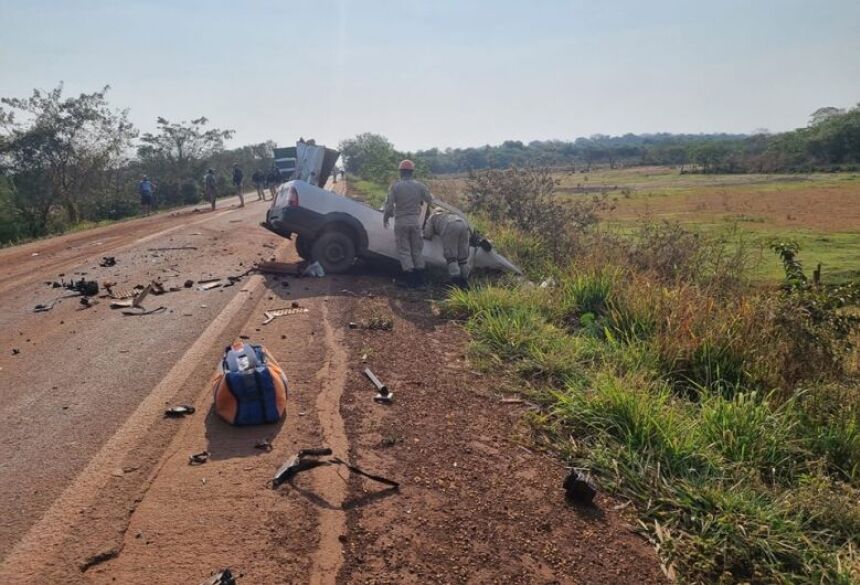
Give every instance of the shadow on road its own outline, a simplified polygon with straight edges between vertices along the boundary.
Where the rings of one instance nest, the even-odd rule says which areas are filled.
[[[250,457],[262,455],[266,452],[255,447],[256,443],[264,439],[273,440],[280,432],[286,418],[276,423],[270,424],[238,427],[228,424],[216,414],[214,406],[210,406],[205,421],[205,436],[207,440],[206,450],[210,453],[210,460],[221,460],[242,457]]]

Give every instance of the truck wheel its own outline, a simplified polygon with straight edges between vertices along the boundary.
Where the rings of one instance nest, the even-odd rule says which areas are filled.
[[[313,243],[308,236],[301,235],[297,235],[295,241],[295,247],[298,254],[303,260],[310,260],[312,256],[312,247]]]
[[[342,273],[351,267],[356,260],[355,244],[349,236],[340,231],[333,230],[325,232],[318,237],[312,246],[312,257],[321,264],[324,270],[329,273]]]

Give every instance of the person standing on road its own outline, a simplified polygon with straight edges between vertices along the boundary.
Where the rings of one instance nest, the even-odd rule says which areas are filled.
[[[423,254],[422,213],[422,204],[431,204],[433,199],[426,185],[413,179],[414,163],[407,159],[399,164],[400,179],[391,185],[384,207],[383,226],[388,229],[389,220],[393,215],[395,222],[394,228],[398,254],[404,275],[404,285],[413,288],[426,288],[425,261]]]
[[[244,207],[243,180],[243,173],[241,169],[238,164],[234,164],[233,167],[232,181],[235,188],[235,191],[239,199],[240,203],[239,207]]]
[[[447,210],[438,210],[428,217],[424,227],[424,237],[429,240],[438,235],[441,239],[443,246],[443,253],[451,280],[454,285],[463,288],[468,288],[468,278],[470,271],[469,261],[470,253],[470,232],[468,222],[459,215]]]
[[[212,210],[214,211],[216,207],[217,181],[214,173],[214,169],[210,168],[204,176],[204,190],[206,198],[210,201]]]
[[[271,196],[272,196],[273,201],[276,196],[277,189],[281,181],[281,175],[279,170],[276,165],[274,165],[268,175],[267,180]]]
[[[256,169],[252,176],[252,181],[257,192],[258,196],[258,200],[265,200],[265,193],[263,187],[264,178],[263,174],[261,170]]]
[[[155,186],[148,178],[145,174],[138,185],[138,189],[140,197],[141,205],[145,216],[152,213],[155,206],[155,197],[154,199]]]

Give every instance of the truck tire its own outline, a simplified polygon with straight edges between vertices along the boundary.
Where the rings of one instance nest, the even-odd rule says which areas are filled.
[[[311,260],[312,256],[312,251],[313,241],[308,236],[302,235],[297,235],[295,241],[295,246],[298,256],[304,260]]]
[[[331,230],[323,233],[315,240],[312,246],[312,258],[319,262],[327,273],[341,273],[346,271],[354,264],[356,257],[356,249],[355,244],[350,236],[338,230]]]

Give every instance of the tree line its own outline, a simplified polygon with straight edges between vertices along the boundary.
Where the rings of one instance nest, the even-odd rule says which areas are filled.
[[[385,137],[368,132],[342,142],[340,147],[346,159],[346,169],[351,173],[373,180],[390,179],[392,164],[401,157],[411,157],[423,173],[442,174],[463,173],[477,170],[516,167],[552,167],[573,170],[590,170],[596,166],[613,168],[640,165],[667,165],[679,167],[682,171],[710,173],[758,173],[860,170],[860,105],[846,110],[833,107],[820,108],[811,115],[808,126],[791,131],[773,134],[763,130],[748,134],[626,134],[622,136],[596,135],[571,141],[556,140],[524,142],[511,140],[495,146],[420,150],[412,153],[397,151]]]
[[[225,149],[225,141],[233,136],[234,130],[213,128],[205,116],[186,122],[175,122],[159,117],[155,132],[140,133],[128,119],[128,110],[115,108],[107,99],[109,87],[76,96],[64,96],[62,84],[50,91],[34,90],[30,98],[0,98],[0,244],[58,233],[81,223],[120,219],[140,213],[137,183],[146,174],[156,185],[156,201],[162,208],[201,201],[203,173],[210,167],[217,170],[219,195],[231,193],[229,171],[235,162],[250,176],[254,169],[266,170],[272,166],[272,141],[230,150]]]

